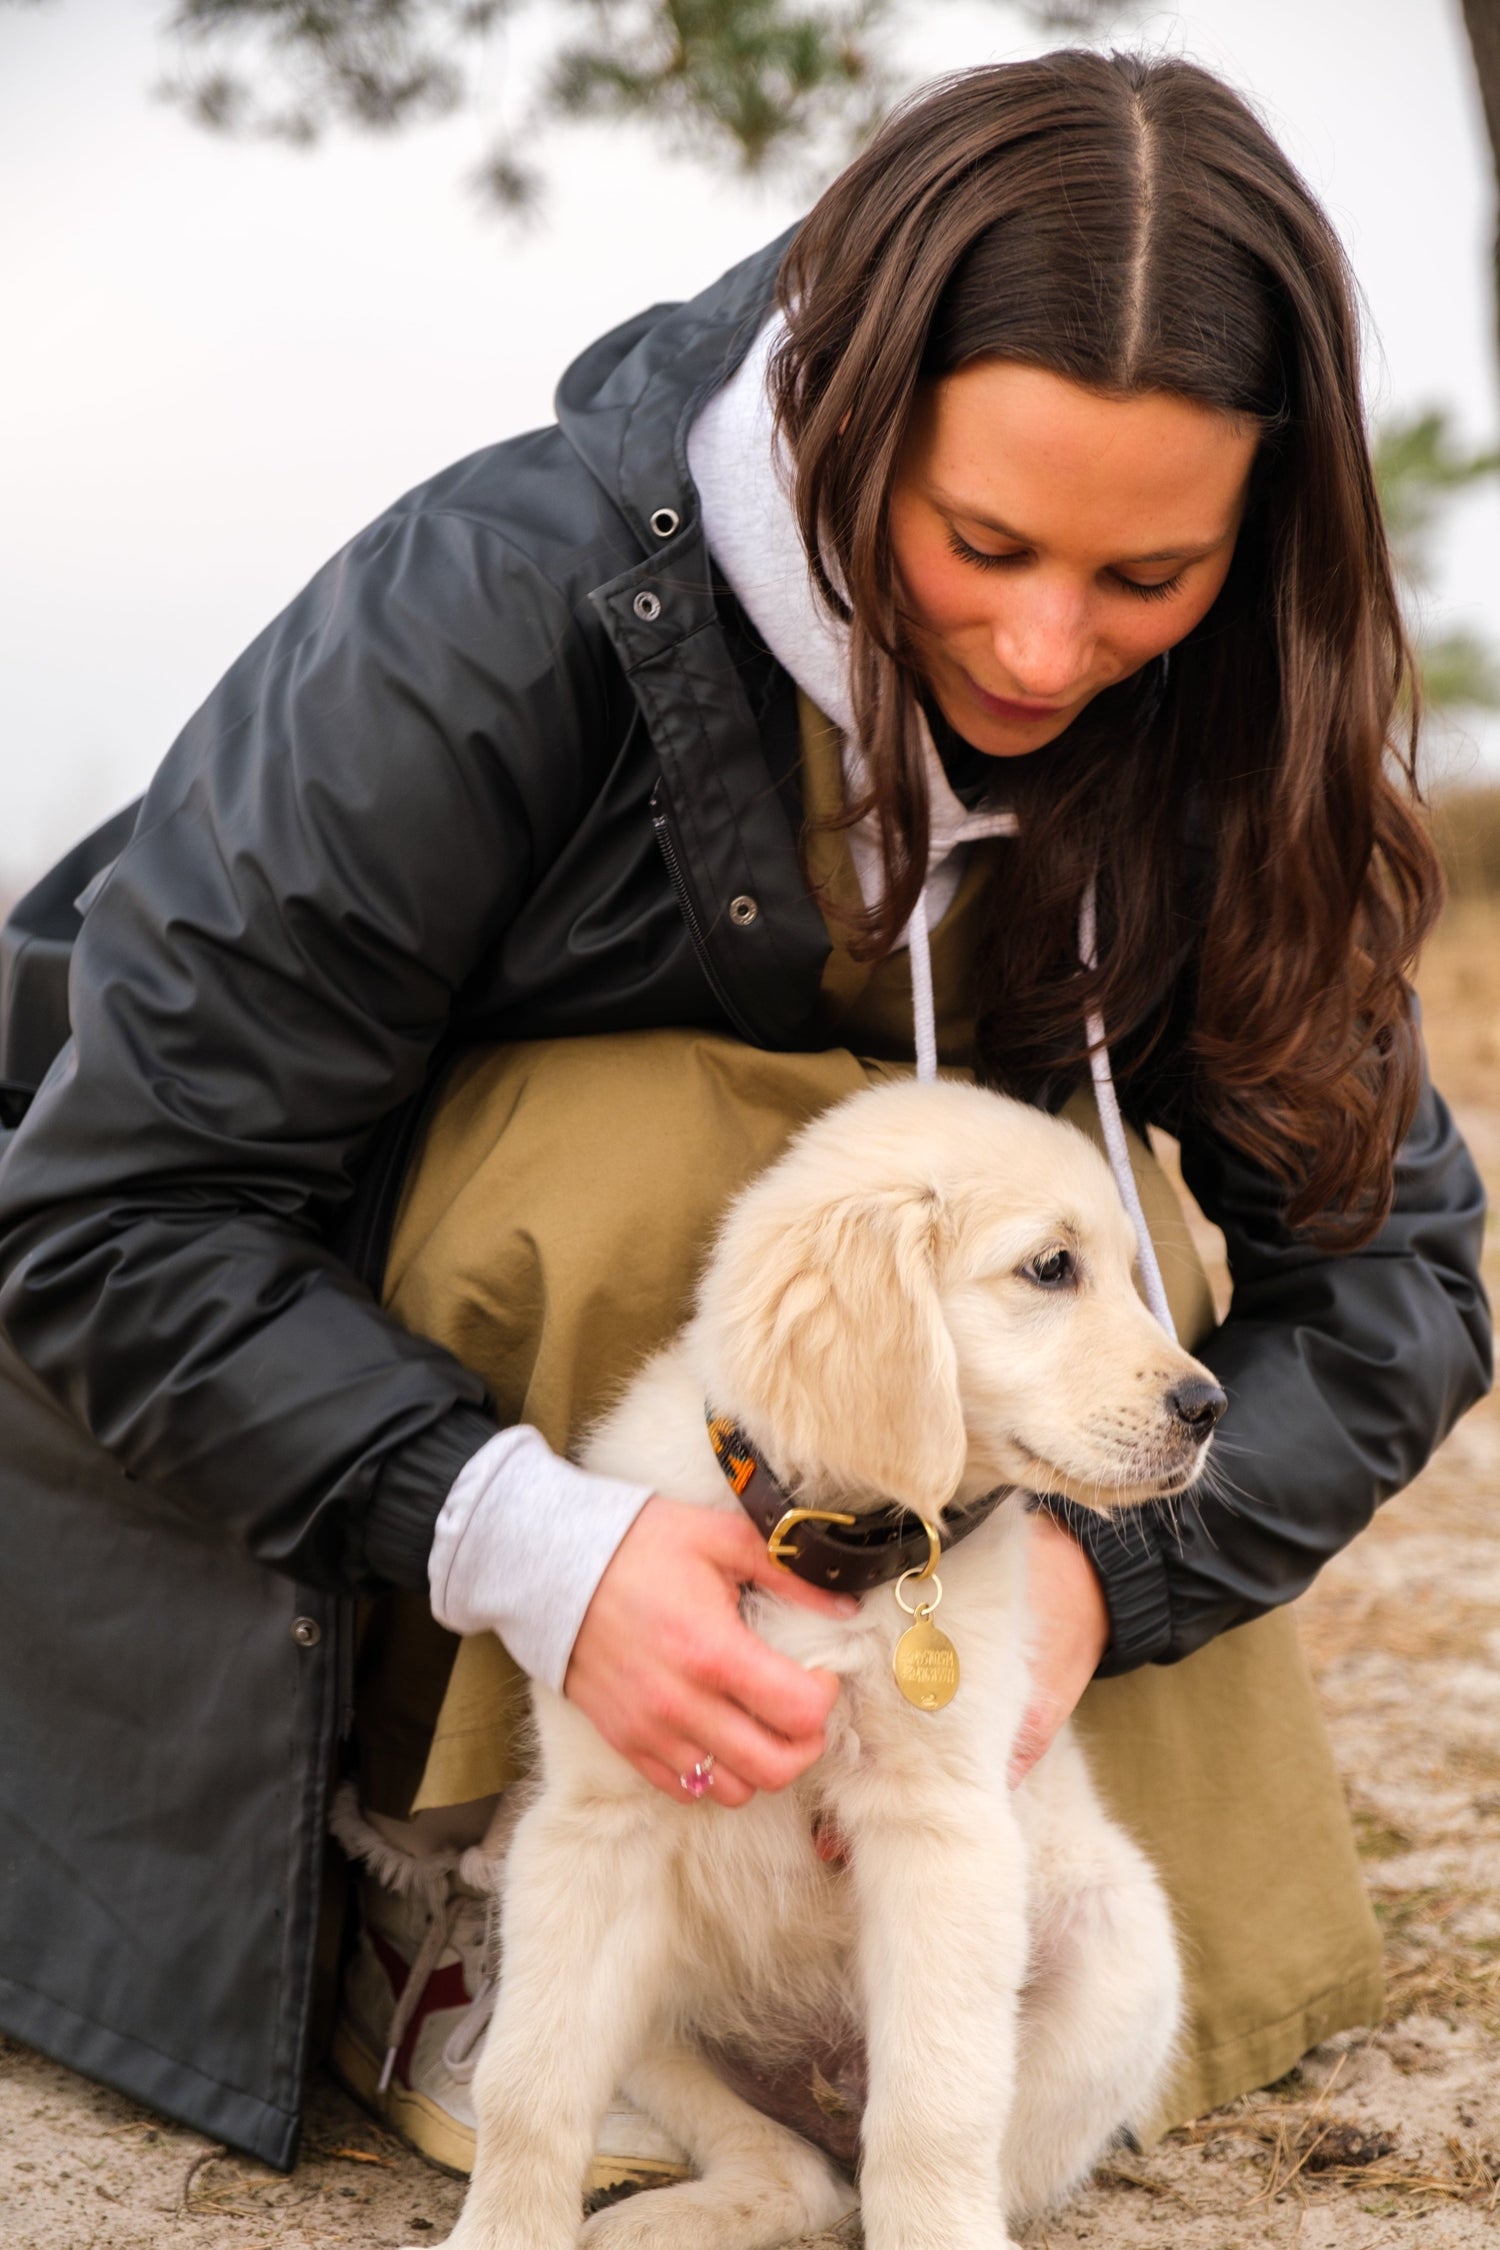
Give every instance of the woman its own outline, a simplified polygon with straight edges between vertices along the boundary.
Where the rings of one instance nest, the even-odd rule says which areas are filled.
[[[612,1382],[677,1321],[714,1211],[807,1114],[911,1054],[909,954],[931,922],[938,1054],[1052,1106],[1082,1098],[1091,1014],[1103,1017],[1127,1114],[1180,1136],[1187,1180],[1230,1240],[1235,1305],[1199,1350],[1229,1390],[1224,1482],[1174,1522],[1059,1519],[1038,1530],[1036,1697],[1016,1777],[1082,1695],[1106,1783],[1172,1881],[1200,1989],[1178,2113],[1268,2077],[1379,1998],[1349,1835],[1282,1605],[1416,1468],[1488,1377],[1476,1176],[1422,1068],[1406,973],[1439,899],[1431,851],[1385,743],[1407,666],[1361,424],[1351,287],[1329,225],[1246,107],[1190,65],[1067,53],[956,78],[896,116],[799,229],[685,306],[649,313],[587,350],[559,389],[559,424],[458,464],[361,533],[238,663],[171,752],[84,912],[69,991],[72,1035],[6,1150],[0,1181],[0,1319],[13,1346],[20,1492],[7,1689],[25,1711],[10,1796],[55,1860],[7,1846],[43,1963],[8,1957],[7,2027],[239,2144],[287,2162],[308,2019],[315,1841],[333,1732],[353,1721],[351,1595],[381,1596],[360,1643],[358,1774],[398,1875],[423,1839],[392,1819],[489,1800],[513,1773],[503,1653],[566,1690],[638,1768],[677,1796],[781,1786],[816,1756],[831,1683],[781,1664],[738,1623],[734,1588],[768,1568],[751,1530],[573,1471],[557,1458]],[[27,965],[41,990],[88,869],[71,865],[21,913],[10,1055],[25,1054]],[[58,1656],[58,1542],[72,1558],[66,1659]],[[1078,959],[1084,898],[1097,902],[1097,969]],[[46,1395],[118,1462],[80,1449]]]

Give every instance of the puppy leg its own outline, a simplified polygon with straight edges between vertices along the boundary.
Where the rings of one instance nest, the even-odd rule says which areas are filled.
[[[1113,1831],[1112,1869],[1083,1887],[1049,1891],[1036,1916],[1031,1972],[1022,2002],[1022,2042],[1004,2157],[1008,2217],[1015,2221],[1051,2210],[1083,2182],[1123,2127],[1148,2116],[1170,2065],[1181,2008],[1180,1968],[1167,1902],[1149,1865],[1127,1838]]]
[[[581,2240],[588,2250],[767,2250],[832,2226],[856,2206],[855,2194],[817,2149],[750,2106],[723,2084],[699,2054],[684,2044],[661,2044],[632,2069],[626,2081],[626,2092],[685,2148],[701,2178],[637,2195],[594,2216],[585,2226]]]
[[[478,2150],[470,2191],[448,2250],[574,2250],[582,2222],[582,2186],[603,2116],[618,2083],[641,2052],[656,2016],[674,2000],[669,1828],[645,1796],[574,1804],[543,1797],[517,1827],[506,1872],[502,1924],[502,1977],[497,2009],[473,2080]]]
[[[868,2049],[868,2097],[863,2130],[860,2187],[866,2250],[1000,2250],[1009,2243],[1002,2186],[1002,2137],[1014,2079],[1017,2009],[1027,1947],[1025,1846],[1009,1802],[946,1778],[937,1789],[903,1788],[900,1806],[863,1821],[855,1804],[837,1808],[851,1847]]]

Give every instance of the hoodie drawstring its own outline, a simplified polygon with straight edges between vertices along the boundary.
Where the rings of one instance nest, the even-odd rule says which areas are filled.
[[[937,1076],[937,1061],[934,994],[928,921],[927,892],[925,884],[918,897],[906,932],[910,955],[916,1072],[919,1083],[933,1083]]]
[[[1091,1073],[1111,1172],[1135,1232],[1144,1291],[1149,1308],[1169,1335],[1177,1335],[1159,1265],[1133,1173],[1101,1015],[1092,1009],[1085,1018]],[[926,886],[919,895],[907,930],[911,967],[914,1037],[918,1082],[933,1083],[937,1076],[935,1010]],[[1080,906],[1078,948],[1083,965],[1090,970],[1097,968],[1096,887],[1091,877]]]

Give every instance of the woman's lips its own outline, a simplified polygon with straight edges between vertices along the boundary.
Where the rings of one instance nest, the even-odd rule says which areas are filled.
[[[1024,702],[992,695],[965,673],[964,677],[973,695],[986,712],[996,717],[1017,722],[1036,722],[1056,716],[1069,707],[1065,704],[1044,704]]]

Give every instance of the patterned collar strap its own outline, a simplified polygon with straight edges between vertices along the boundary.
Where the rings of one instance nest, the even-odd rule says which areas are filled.
[[[745,1432],[733,1420],[706,1409],[707,1434],[726,1481],[780,1564],[805,1581],[835,1591],[859,1594],[898,1578],[903,1571],[921,1567],[929,1560],[929,1543],[922,1519],[912,1510],[898,1503],[861,1517],[829,1510],[803,1510],[791,1499]],[[945,1549],[980,1526],[1012,1488],[1002,1485],[948,1518],[940,1525]]]

